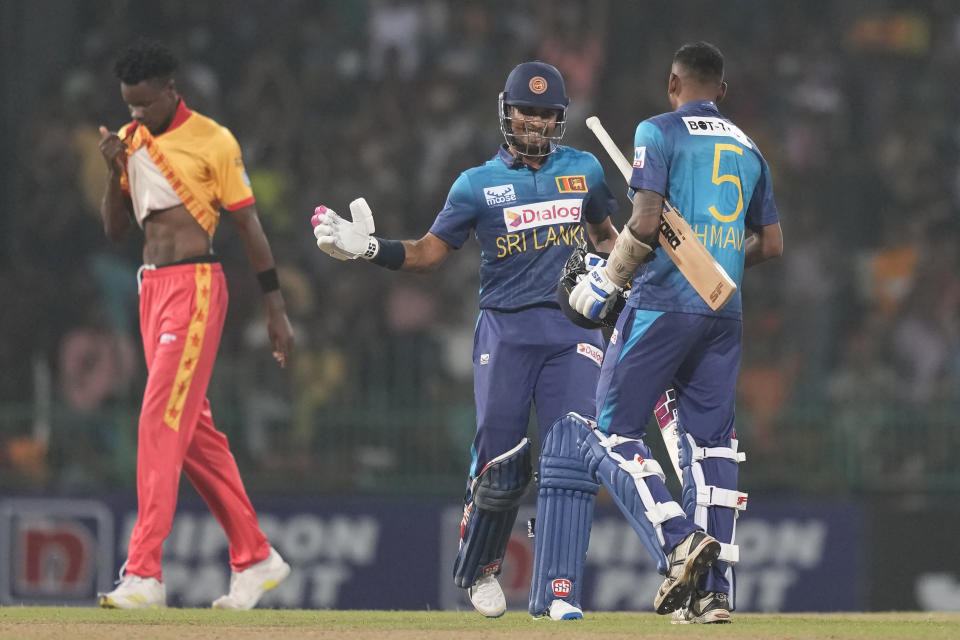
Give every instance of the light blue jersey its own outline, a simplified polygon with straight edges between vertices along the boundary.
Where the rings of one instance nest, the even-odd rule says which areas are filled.
[[[662,250],[655,253],[655,258],[640,268],[633,282],[628,306],[659,311],[674,311],[739,318],[742,310],[740,289],[744,268],[744,242],[746,230],[754,230],[778,222],[779,218],[774,199],[768,165],[755,144],[734,124],[719,113],[714,101],[704,100],[684,104],[678,110],[658,115],[641,122],[636,129],[633,169],[630,185],[632,189],[643,189],[661,194],[678,209],[702,242],[738,285],[737,293],[724,307],[715,312],[710,309]]]
[[[473,230],[481,249],[479,308],[512,311],[539,305],[556,306],[556,288],[564,265],[576,246],[587,241],[584,222],[600,223],[619,207],[606,182],[602,167],[592,154],[563,146],[557,147],[540,169],[534,170],[515,158],[502,146],[498,154],[484,164],[463,172],[451,187],[447,200],[429,231],[455,248],[461,247]]]

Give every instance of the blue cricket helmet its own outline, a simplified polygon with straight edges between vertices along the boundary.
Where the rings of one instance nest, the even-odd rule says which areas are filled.
[[[540,61],[531,61],[518,64],[508,76],[503,91],[499,94],[498,106],[501,132],[508,145],[521,155],[532,158],[544,158],[555,150],[565,131],[565,111],[569,103],[562,75],[553,65]],[[509,106],[551,109],[558,111],[556,122],[545,129],[543,123],[537,125],[534,116],[511,118]],[[521,121],[523,132],[514,132],[513,121]]]
[[[569,104],[569,99],[566,94],[564,81],[561,74],[553,65],[540,61],[523,62],[515,67],[508,76],[502,94],[504,104],[511,105],[550,108],[564,111]]]

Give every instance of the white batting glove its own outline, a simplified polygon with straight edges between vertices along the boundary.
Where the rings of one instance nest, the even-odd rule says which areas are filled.
[[[588,272],[605,266],[608,261],[595,253],[587,252],[584,257],[584,261]]]
[[[604,318],[616,299],[619,289],[608,277],[603,266],[592,270],[570,291],[569,301],[572,308],[585,317],[595,321]]]
[[[375,229],[372,212],[364,198],[359,198],[349,203],[353,220],[352,222],[341,217],[332,210],[322,205],[316,208],[311,221],[318,248],[337,260],[350,260],[362,257],[369,259],[375,256],[379,249],[379,242],[371,235]]]
[[[311,222],[318,247],[326,254],[338,260],[347,260],[354,256],[342,252],[336,247],[335,236],[335,229],[340,218],[333,210],[322,205],[315,208],[314,216],[311,218]]]

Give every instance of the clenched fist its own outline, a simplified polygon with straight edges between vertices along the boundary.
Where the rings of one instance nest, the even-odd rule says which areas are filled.
[[[590,320],[597,321],[605,317],[620,291],[619,287],[610,280],[606,273],[605,264],[593,269],[585,275],[571,291],[569,298],[570,306],[576,311]]]

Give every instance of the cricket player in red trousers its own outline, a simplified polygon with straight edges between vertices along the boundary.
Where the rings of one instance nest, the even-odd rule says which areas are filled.
[[[188,108],[175,87],[176,58],[160,43],[142,41],[121,53],[114,68],[133,121],[114,134],[101,125],[99,146],[109,170],[100,212],[108,238],[118,240],[134,221],[143,229],[145,241],[139,278],[141,330],[148,375],[139,422],[137,472],[138,514],[119,586],[98,598],[102,607],[131,609],[165,607],[166,597],[161,568],[162,544],[172,528],[181,471],[189,478],[227,534],[232,572],[229,593],[212,602],[214,608],[251,609],[265,592],[287,577],[291,571],[260,529],[225,436],[215,429],[207,394],[229,300],[223,270],[211,247],[221,208],[230,212],[265,295],[269,335],[275,358],[284,366],[293,346],[293,332],[286,312],[270,247],[260,225],[238,143],[227,128]]]

